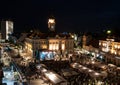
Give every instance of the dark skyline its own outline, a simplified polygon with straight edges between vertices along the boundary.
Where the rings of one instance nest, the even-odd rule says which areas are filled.
[[[107,29],[120,28],[119,24],[120,22],[120,1],[118,0],[77,0],[18,0],[1,0],[0,3],[0,19],[10,19],[14,21],[15,29],[15,31],[24,31],[32,29],[38,29],[42,31],[47,31],[47,21],[49,17],[49,16],[53,15],[55,17],[56,21],[56,31],[60,32],[67,31],[71,32],[78,31],[76,32],[83,31],[93,31],[95,32]]]

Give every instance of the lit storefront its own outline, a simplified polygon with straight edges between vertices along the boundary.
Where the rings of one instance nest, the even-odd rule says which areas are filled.
[[[54,58],[56,54],[57,53],[49,50],[37,50],[35,53],[36,58],[42,61],[45,60],[50,60],[54,59]]]

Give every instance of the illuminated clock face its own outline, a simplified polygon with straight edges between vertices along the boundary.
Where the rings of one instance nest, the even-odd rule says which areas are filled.
[[[54,29],[54,26],[51,26],[52,29]]]

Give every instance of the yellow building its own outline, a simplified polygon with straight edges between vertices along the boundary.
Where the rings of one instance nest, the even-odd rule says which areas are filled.
[[[35,51],[41,49],[39,50],[44,50],[44,49],[49,51],[56,52],[58,54],[66,55],[67,54],[71,52],[73,52],[74,44],[74,39],[72,38],[71,37],[68,33],[67,35],[62,34],[50,33],[46,34],[48,33],[44,34],[46,33],[31,33],[25,40],[25,48],[28,53],[33,56],[35,56]]]
[[[114,39],[108,39],[104,40],[99,40],[99,45],[100,49],[104,52],[108,52],[112,54],[119,55],[120,55],[120,42],[115,42]]]
[[[99,46],[100,50],[107,53],[105,56],[106,60],[105,58],[106,62],[111,62],[117,65],[120,65],[120,42],[115,42],[115,40],[113,39],[107,39],[105,40],[99,40]]]

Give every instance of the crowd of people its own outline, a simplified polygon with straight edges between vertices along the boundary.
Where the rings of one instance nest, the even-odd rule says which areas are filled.
[[[69,59],[62,61],[62,59],[58,61],[50,60],[45,61],[41,61],[37,63],[35,62],[31,63],[30,62],[28,66],[20,66],[22,70],[22,72],[26,74],[26,78],[27,76],[28,80],[33,79],[37,79],[42,77],[39,77],[43,75],[39,72],[38,71],[35,66],[37,65],[35,64],[41,63],[39,64],[44,64],[47,68],[48,69],[54,71],[61,76],[67,80],[68,84],[77,85],[81,85],[85,84],[86,85],[90,84],[92,85],[96,85],[96,83],[101,83],[101,85],[104,84],[102,85],[107,84],[118,84],[116,85],[120,84],[119,79],[120,81],[120,76],[118,76],[118,75],[111,72],[113,70],[109,71],[111,69],[110,67],[106,69],[103,70],[107,71],[108,75],[107,77],[98,79],[93,78],[89,75],[85,73],[80,72],[79,70],[75,69],[70,66],[70,63],[77,62],[83,65],[84,66],[85,66],[96,71],[104,71],[96,65],[96,66],[92,64],[93,59],[92,61],[91,58],[86,55],[80,55],[78,56],[70,56]],[[77,72],[78,73],[77,75],[73,75],[68,77],[65,76],[61,73],[61,69],[71,69]],[[105,64],[106,66],[106,63],[102,62],[98,62],[102,64]],[[98,61],[95,60],[94,62],[97,63]],[[116,73],[118,73],[117,71]],[[44,77],[43,78],[44,80]]]

